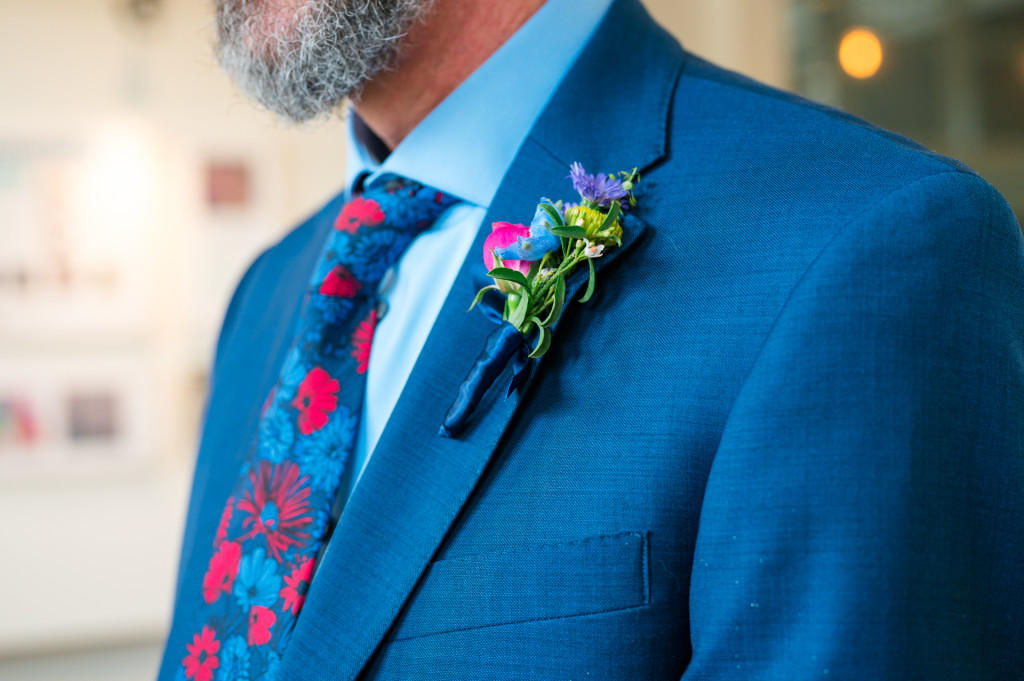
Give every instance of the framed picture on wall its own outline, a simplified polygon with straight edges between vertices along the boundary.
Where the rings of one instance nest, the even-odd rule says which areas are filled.
[[[154,138],[142,126],[108,124],[69,129],[0,129],[0,243],[5,244],[0,251],[0,339],[10,342],[80,343],[84,340],[102,342],[144,337],[151,323],[151,296],[157,240],[159,159]]]
[[[40,439],[38,403],[23,390],[10,387],[0,395],[0,456],[32,456]]]
[[[160,414],[159,392],[152,389],[158,376],[153,361],[142,355],[91,354],[86,356],[20,358],[17,362],[0,359],[0,480],[51,479],[72,476],[77,478],[143,469],[151,466],[158,452],[156,415]]]

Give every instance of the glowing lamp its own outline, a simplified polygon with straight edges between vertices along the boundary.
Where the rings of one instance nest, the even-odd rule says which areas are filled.
[[[839,62],[844,72],[855,79],[867,79],[877,74],[883,62],[884,53],[881,42],[876,34],[867,28],[855,28],[846,33],[842,39],[839,49]]]

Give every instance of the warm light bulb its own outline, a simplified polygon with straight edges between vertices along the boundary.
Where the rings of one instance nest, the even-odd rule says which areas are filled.
[[[883,48],[877,35],[869,29],[863,28],[857,28],[851,30],[844,35],[839,48],[839,62],[845,73],[854,78],[861,79],[867,79],[877,74],[883,62]]]

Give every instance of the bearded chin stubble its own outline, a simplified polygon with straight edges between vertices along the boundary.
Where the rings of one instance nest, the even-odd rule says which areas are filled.
[[[217,60],[244,92],[272,112],[293,123],[304,122],[336,111],[344,100],[356,98],[365,83],[392,64],[398,53],[400,39],[428,7],[433,0],[251,0],[217,0]],[[286,10],[280,6],[295,5]]]

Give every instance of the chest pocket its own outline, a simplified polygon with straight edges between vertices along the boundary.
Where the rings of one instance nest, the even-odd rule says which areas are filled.
[[[434,561],[396,622],[389,639],[400,640],[491,626],[595,614],[643,606],[649,603],[647,534],[630,532],[598,536],[570,542],[522,544],[494,552]]]

